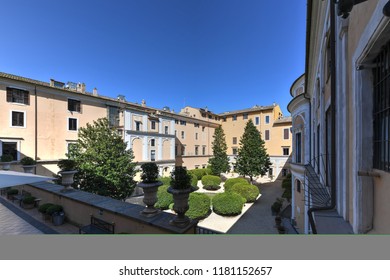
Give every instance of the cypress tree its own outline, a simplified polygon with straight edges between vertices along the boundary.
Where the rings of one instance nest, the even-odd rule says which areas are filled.
[[[224,132],[222,127],[221,126],[217,128],[216,128],[213,136],[214,138],[213,142],[212,143],[213,157],[209,159],[210,168],[211,168],[213,175],[219,176],[221,173],[228,172],[230,168],[229,165],[229,159],[227,155],[227,146]]]

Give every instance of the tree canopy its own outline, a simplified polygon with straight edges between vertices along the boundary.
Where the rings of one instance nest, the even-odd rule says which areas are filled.
[[[227,155],[227,146],[224,131],[222,127],[221,126],[217,128],[216,127],[214,134],[214,139],[212,143],[213,157],[209,159],[210,168],[211,168],[213,175],[219,176],[221,173],[228,172],[230,168],[229,165],[229,159]]]
[[[106,118],[101,118],[79,129],[77,143],[72,146],[67,156],[71,159],[75,160],[78,172],[75,177],[78,187],[82,190],[117,199],[123,200],[130,196],[134,189],[135,185],[134,177],[136,163],[133,163],[134,156],[132,150],[127,150],[127,145],[116,131],[111,128]]]
[[[262,140],[260,133],[256,128],[251,120],[249,120],[245,127],[244,133],[240,140],[240,146],[236,157],[236,161],[235,168],[238,173],[243,176],[249,176],[251,181],[253,181],[253,177],[261,175],[262,176],[266,174],[271,164],[269,156],[267,153],[264,140]]]

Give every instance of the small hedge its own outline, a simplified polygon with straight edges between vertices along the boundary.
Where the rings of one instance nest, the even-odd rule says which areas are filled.
[[[52,216],[54,213],[58,213],[63,211],[63,207],[60,205],[55,204],[51,205],[51,206],[47,208],[46,213],[47,214]]]
[[[187,216],[192,219],[198,219],[198,220],[206,218],[210,213],[211,211],[210,206],[211,208],[211,201],[210,197],[203,193],[191,193],[189,196],[189,210],[184,214]]]
[[[168,209],[170,204],[173,203],[173,198],[172,194],[168,193],[167,190],[169,187],[169,185],[162,185],[164,186],[160,186],[157,193],[157,201],[154,207],[164,210]]]
[[[206,175],[202,177],[202,182],[204,190],[205,189],[212,190],[216,190],[220,188],[219,184],[220,186],[221,181],[220,177],[212,175]]]
[[[201,169],[195,169],[189,170],[189,173],[196,175],[198,180],[201,180],[203,176],[212,174],[211,169],[209,168],[203,168]]]
[[[249,203],[255,202],[257,197],[259,194],[260,193],[258,188],[257,187],[246,182],[247,183],[238,183],[232,186],[233,187],[225,188],[226,193],[227,192],[231,192],[236,193],[240,195],[244,198],[245,198],[246,202]]]
[[[24,197],[22,201],[24,205],[25,204],[30,204],[28,205],[34,204],[36,197],[32,196],[28,196]]]
[[[51,203],[46,203],[41,205],[40,205],[38,209],[39,212],[42,213],[46,213],[48,208],[51,206],[53,206],[53,204]]]
[[[192,173],[190,173],[191,177],[191,184],[193,187],[197,187],[198,181],[198,179],[196,175]]]
[[[241,214],[243,206],[245,202],[245,199],[241,196],[235,193],[219,193],[214,196],[212,200],[213,210],[216,214],[223,216],[235,216]]]
[[[11,189],[7,190],[7,195],[17,195],[19,191],[16,189]]]
[[[226,180],[224,185],[225,189],[225,190],[230,187],[238,183],[248,183],[248,181],[246,179],[242,178],[231,178]]]

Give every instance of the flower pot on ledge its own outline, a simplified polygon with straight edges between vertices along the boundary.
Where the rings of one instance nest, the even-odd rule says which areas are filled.
[[[36,165],[23,165],[24,173],[29,173],[33,174],[35,169]]]
[[[184,189],[176,189],[172,187],[169,187],[167,191],[173,195],[174,204],[173,206],[173,210],[178,214],[175,218],[170,221],[170,224],[179,227],[185,227],[190,223],[191,219],[186,216],[185,215],[185,214],[189,208],[189,194],[195,191],[197,189],[194,187],[192,187]]]
[[[58,172],[60,173],[62,177],[62,181],[61,181],[63,186],[66,187],[60,192],[64,192],[74,189],[70,186],[74,183],[74,176],[77,172],[77,170],[73,170],[71,171],[62,171]]]
[[[160,213],[160,210],[155,208],[154,206],[157,201],[157,195],[158,187],[159,187],[164,184],[160,181],[156,181],[156,182],[147,183],[143,182],[138,183],[137,186],[143,189],[144,196],[143,201],[146,205],[146,207],[139,213],[142,215],[148,217],[152,217]]]

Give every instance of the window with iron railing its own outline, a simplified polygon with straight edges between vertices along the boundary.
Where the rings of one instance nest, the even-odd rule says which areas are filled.
[[[390,40],[375,59],[374,62],[378,67],[373,69],[374,81],[374,108],[373,112],[374,124],[374,158],[373,167],[385,171],[390,172],[390,98]]]

